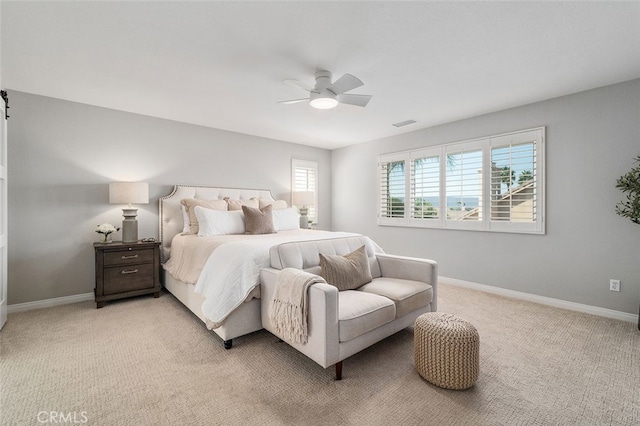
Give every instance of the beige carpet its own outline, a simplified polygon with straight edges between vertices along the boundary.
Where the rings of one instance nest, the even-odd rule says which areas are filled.
[[[3,425],[27,425],[52,424],[50,412],[63,414],[66,423],[106,425],[280,425],[640,425],[640,333],[634,324],[572,312],[442,284],[439,310],[459,315],[476,325],[481,337],[480,376],[475,386],[465,392],[439,389],[422,380],[412,365],[412,330],[403,331],[344,361],[344,379],[338,383],[332,379],[333,370],[322,368],[264,331],[236,339],[230,352],[223,349],[221,341],[168,293],[157,299],[143,297],[110,303],[98,311],[91,302],[13,314],[0,334],[0,418]]]

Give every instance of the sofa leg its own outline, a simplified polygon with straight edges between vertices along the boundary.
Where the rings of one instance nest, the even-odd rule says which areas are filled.
[[[224,341],[224,348],[228,350],[232,348],[232,339],[229,339]]]
[[[335,364],[335,380],[341,380],[342,378],[342,361],[339,361],[339,362]]]

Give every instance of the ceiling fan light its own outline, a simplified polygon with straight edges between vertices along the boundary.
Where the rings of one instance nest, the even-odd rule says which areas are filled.
[[[316,97],[310,101],[310,105],[315,108],[318,109],[330,109],[335,107],[339,104],[338,103],[337,99],[329,97]]]

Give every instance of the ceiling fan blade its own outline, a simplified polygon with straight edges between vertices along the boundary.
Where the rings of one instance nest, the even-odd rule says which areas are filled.
[[[344,94],[338,95],[338,100],[340,103],[358,106],[365,107],[371,99],[372,95],[345,94]]]
[[[283,101],[279,101],[278,103],[283,104],[292,104],[310,100],[310,98],[301,98],[303,99],[287,100]]]
[[[293,86],[294,86],[313,93],[320,93],[315,90],[315,88],[297,80],[291,79],[286,79],[282,82]]]
[[[339,95],[356,88],[361,86],[364,84],[361,80],[350,74],[345,74],[337,80],[327,88],[329,90],[335,94]]]

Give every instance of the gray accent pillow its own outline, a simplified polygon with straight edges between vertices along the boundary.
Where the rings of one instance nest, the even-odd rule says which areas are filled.
[[[352,290],[372,281],[372,277],[365,246],[364,245],[348,254],[343,256],[339,255],[331,255],[319,254],[321,271],[319,275],[323,277],[328,283],[337,287],[339,291]]]
[[[272,211],[272,205],[267,205],[261,209],[245,206],[247,205],[242,205],[242,210],[245,217],[246,234],[269,234],[277,232],[274,226]]]

